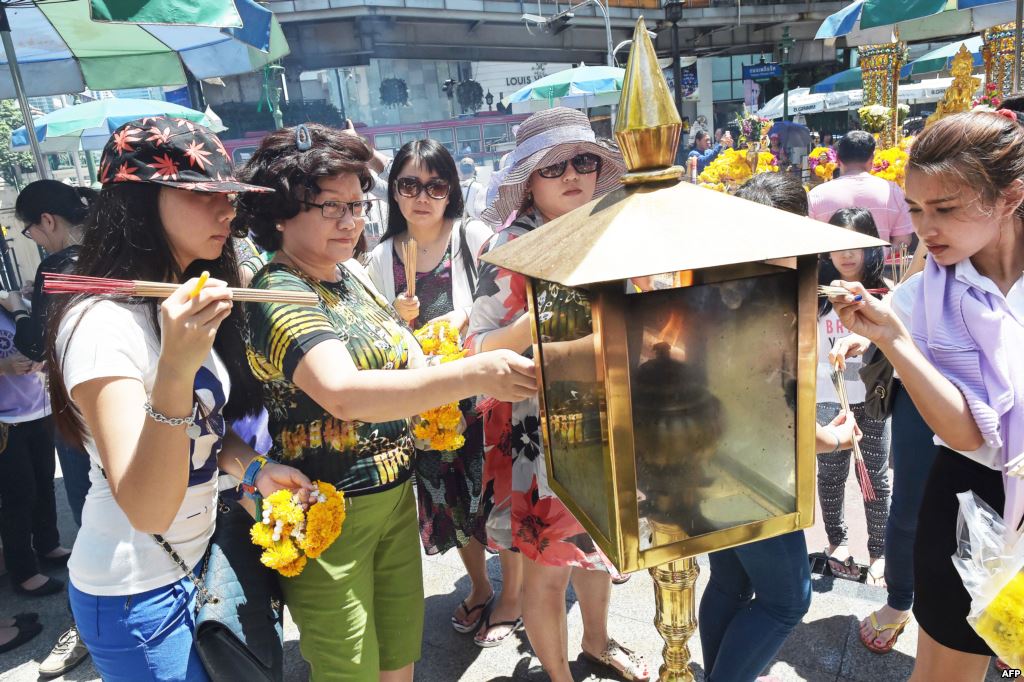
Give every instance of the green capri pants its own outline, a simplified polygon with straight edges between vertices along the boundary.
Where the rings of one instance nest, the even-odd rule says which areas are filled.
[[[312,682],[378,682],[380,671],[398,670],[420,659],[424,614],[424,600],[417,514],[411,481],[389,490],[348,499],[347,512],[341,535],[318,560],[309,562],[299,577],[281,579],[287,606],[300,631],[300,650],[310,665]]]

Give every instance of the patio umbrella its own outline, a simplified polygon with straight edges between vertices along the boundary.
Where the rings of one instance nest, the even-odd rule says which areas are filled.
[[[197,122],[217,132],[226,129],[204,112],[161,100],[125,99],[109,98],[62,108],[34,119],[36,136],[44,151],[100,150],[115,130],[123,124],[141,118],[165,115]],[[11,133],[11,149],[17,151],[29,148],[28,132],[23,125]]]
[[[531,110],[530,102],[535,102],[544,108],[560,105],[576,107],[588,107],[617,103],[625,72],[622,68],[603,66],[583,66],[564,70],[544,77],[522,88],[511,95],[509,100],[515,110]]]
[[[860,67],[855,67],[834,74],[813,85],[810,90],[810,94],[818,94],[859,89],[862,89],[862,71]]]
[[[230,32],[239,30],[204,26],[102,23],[90,20],[90,0],[0,0],[0,37],[3,41],[5,58],[0,58],[0,98],[17,97],[24,119],[31,120],[27,96],[80,92],[86,89],[103,90],[163,85],[182,85],[187,83],[187,72],[200,79],[247,73],[279,59],[289,53],[287,43],[276,19],[271,17],[267,50],[254,49],[249,43],[258,42],[258,36],[247,34],[247,43]],[[36,160],[41,172],[47,173],[40,154],[36,148]],[[33,145],[34,129],[29,129],[29,143]],[[224,0],[198,0],[214,3]]]
[[[858,0],[825,19],[814,38],[821,39],[843,38],[849,46],[889,43],[897,39],[909,42],[922,41],[956,35],[977,33],[984,29],[1015,20],[1015,2],[1011,0],[884,0]],[[940,4],[941,9],[930,14],[924,14],[925,9],[933,9]],[[887,17],[893,21],[886,23],[873,23]]]
[[[903,78],[925,74],[945,71],[951,68],[953,58],[959,51],[961,46],[965,46],[972,55],[975,68],[983,66],[983,57],[981,53],[983,41],[980,35],[966,40],[955,41],[947,45],[929,52],[904,66],[900,73]]]

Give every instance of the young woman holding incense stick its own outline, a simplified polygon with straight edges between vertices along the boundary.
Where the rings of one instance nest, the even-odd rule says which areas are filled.
[[[423,624],[423,590],[416,514],[410,478],[415,455],[407,417],[484,392],[516,400],[537,392],[533,362],[507,350],[424,368],[418,344],[352,257],[363,229],[372,179],[367,166],[372,152],[361,139],[323,126],[311,124],[269,133],[241,173],[243,179],[277,189],[274,195],[246,195],[239,200],[239,223],[249,226],[261,248],[276,252],[272,261],[253,278],[253,288],[313,292],[319,301],[314,305],[259,304],[247,306],[250,360],[254,372],[267,388],[271,452],[313,477],[335,484],[350,500],[344,530],[339,539],[297,577],[282,579],[286,602],[298,626],[303,656],[311,663],[312,679],[351,682],[410,682],[420,654]]]
[[[579,601],[584,624],[583,655],[631,680],[648,680],[650,675],[645,659],[609,637],[607,621],[611,584],[610,567],[588,534],[547,485],[537,398],[514,403],[500,402],[485,411],[485,461],[483,509],[490,543],[501,549],[505,582],[502,595],[476,637],[481,646],[492,646],[511,636],[524,623],[531,644],[552,682],[571,682],[564,596],[571,579]],[[597,142],[587,117],[578,111],[559,107],[531,115],[519,128],[509,164],[496,188],[496,199],[482,216],[493,225],[508,225],[485,245],[485,253],[577,208],[617,187],[625,168],[619,155]],[[533,347],[523,276],[482,263],[466,343],[475,353],[503,347],[521,352]],[[563,288],[563,296],[552,302],[555,318],[577,326],[581,337],[590,332],[589,308]],[[516,552],[521,557],[523,581],[522,601],[507,580],[509,571],[515,570]]]
[[[389,179],[388,226],[378,246],[371,252],[367,269],[372,282],[413,330],[435,321],[444,321],[462,333],[468,322],[476,280],[476,254],[493,232],[481,222],[465,220],[457,167],[451,155],[444,146],[430,139],[411,142],[403,146],[395,157]],[[457,548],[470,580],[470,591],[452,617],[452,628],[461,633],[475,632],[494,596],[486,568],[484,547],[486,539],[482,516],[478,513],[483,467],[482,424],[469,398],[459,404],[465,421],[464,446],[455,452],[437,453],[419,452],[414,462],[421,541],[427,554],[439,554]],[[408,281],[414,281],[416,295],[410,299],[406,295]],[[402,258],[402,252],[414,249],[412,258]]]
[[[884,544],[889,504],[890,485],[888,475],[890,432],[889,419],[881,421],[870,418],[864,411],[866,387],[858,374],[863,362],[860,357],[838,360],[851,408],[863,433],[859,446],[875,497],[863,500],[867,525],[869,562],[868,579],[872,584],[882,584],[884,575]],[[849,476],[852,451],[838,449],[818,456],[818,498],[829,543],[827,553],[832,573],[859,580],[859,569],[847,545],[847,528],[844,516],[846,482]],[[830,354],[837,342],[850,335],[826,297],[822,302],[818,317],[817,421],[825,425],[843,411],[837,390],[830,377],[833,367]],[[869,289],[887,289],[893,284],[885,278],[884,247],[834,252],[822,255],[819,268],[819,283],[825,285],[837,279],[862,282]],[[876,237],[878,233],[871,213],[863,208],[840,209],[829,220],[830,224]]]
[[[928,128],[914,141],[907,167],[906,194],[916,232],[930,253],[924,271],[897,288],[889,306],[864,292],[861,283],[838,282],[851,293],[830,298],[845,327],[874,341],[893,365],[940,446],[923,494],[914,551],[914,615],[921,628],[912,682],[938,679],[976,682],[985,678],[992,652],[966,621],[972,601],[950,558],[957,550],[958,493],[970,490],[1002,515],[1008,528],[1018,528],[1024,511],[1024,483],[1012,470],[1024,451],[1024,298],[1024,128],[1012,112],[951,115]]]
[[[150,280],[179,284],[165,300],[106,294],[111,287],[82,283],[79,292],[55,301],[47,345],[47,367],[55,419],[69,443],[89,452],[91,484],[69,568],[71,604],[80,633],[102,678],[108,681],[170,680],[194,682],[208,679],[193,645],[196,582],[215,523],[218,467],[268,494],[280,488],[310,490],[311,482],[295,469],[261,459],[225,426],[227,419],[259,408],[261,391],[246,367],[239,311],[226,285],[237,282],[236,264],[230,243],[231,193],[269,191],[234,181],[229,160],[216,136],[190,121],[159,117],[124,124],[104,147],[101,170],[102,189],[85,228],[77,270],[78,274],[121,280]],[[219,279],[207,279],[193,277],[203,269]]]

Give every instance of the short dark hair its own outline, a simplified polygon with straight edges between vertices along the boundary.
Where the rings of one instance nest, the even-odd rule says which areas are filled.
[[[703,139],[708,137],[708,133],[704,130],[699,130],[701,131],[696,132],[694,136],[694,143],[698,142]]]
[[[276,227],[279,222],[293,218],[301,211],[310,210],[303,202],[313,199],[321,192],[317,179],[348,174],[357,174],[363,192],[369,192],[374,183],[368,167],[373,152],[362,139],[333,128],[316,124],[306,124],[312,144],[308,150],[298,149],[296,128],[285,128],[268,134],[262,141],[259,148],[236,175],[243,182],[273,188],[273,193],[246,193],[239,195],[233,227],[250,231],[257,244],[268,252],[281,249],[282,237]],[[362,236],[356,250],[356,257],[365,249],[365,241]]]
[[[61,216],[76,226],[84,222],[98,193],[91,188],[71,186],[56,180],[44,179],[31,182],[18,194],[15,205],[15,216],[26,225],[39,223],[42,215],[46,213]]]
[[[1018,113],[1024,113],[1024,92],[1014,92],[1003,98],[997,109],[1000,110],[1006,109]]]
[[[440,143],[431,139],[423,139],[410,142],[402,146],[394,158],[388,180],[388,225],[380,241],[384,242],[401,234],[408,230],[408,224],[394,196],[395,186],[405,167],[410,161],[416,162],[449,183],[448,203],[444,212],[444,219],[454,219],[460,217],[464,210],[464,204],[458,171],[451,153]]]
[[[837,158],[845,164],[856,163],[865,163],[873,158],[876,146],[875,138],[868,132],[861,130],[853,130],[842,137],[836,145]]]
[[[799,179],[787,173],[768,172],[756,175],[741,186],[734,196],[802,216],[807,216],[809,211],[808,197],[807,193]]]

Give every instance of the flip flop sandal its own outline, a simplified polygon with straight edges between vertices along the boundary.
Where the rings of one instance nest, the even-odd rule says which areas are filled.
[[[483,640],[474,638],[474,642],[481,648],[493,648],[501,645],[516,632],[523,628],[523,618],[519,617],[513,621],[504,621],[493,623],[490,620],[490,614],[488,614],[481,629],[485,633],[496,627],[509,626],[510,630],[504,635],[495,639],[487,639],[486,636]]]
[[[585,651],[581,652],[584,658],[596,664],[612,670],[629,682],[645,682],[650,679],[649,669],[645,660],[642,656],[624,647],[613,639],[609,638],[608,644],[604,652],[599,656],[595,656]],[[625,654],[628,663],[624,664],[617,658],[621,654]]]
[[[907,624],[911,621],[909,616],[903,622],[883,625],[878,624],[876,616],[874,612],[869,615],[870,622],[870,626],[875,632],[874,636],[869,639],[864,636],[863,631],[859,632],[861,643],[871,652],[877,654],[884,654],[888,653],[892,650]],[[881,634],[889,629],[893,631],[892,637],[882,646],[875,645],[874,642]]]
[[[451,617],[452,626],[455,631],[464,634],[474,633],[478,628],[484,613],[494,600],[496,594],[492,593],[489,598],[483,603],[470,608],[464,599],[460,604],[465,613],[467,618],[477,611],[481,611],[481,615],[470,623],[464,622],[454,616]]]
[[[867,578],[867,584],[880,587],[886,586],[878,581],[884,581],[885,563],[884,557],[869,566],[866,572]]]
[[[854,568],[858,568],[855,560],[852,554],[849,554],[845,560],[841,560],[835,557],[835,553],[841,547],[845,546],[840,544],[832,554],[828,554],[826,549],[826,553],[828,557],[827,563],[828,563],[830,572],[833,577],[860,582],[860,578],[859,569],[855,575],[846,572],[836,570],[832,568],[833,562],[848,569]]]
[[[615,585],[622,585],[628,582],[631,578],[632,574],[628,573],[626,574],[618,574],[612,577],[611,582]]]

